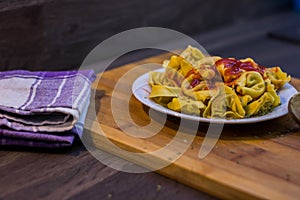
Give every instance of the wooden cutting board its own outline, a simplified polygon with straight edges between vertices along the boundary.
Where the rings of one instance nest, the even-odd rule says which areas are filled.
[[[208,124],[200,124],[195,139],[186,131],[186,138],[191,138],[192,143],[185,152],[177,152],[176,148],[171,152],[159,155],[153,155],[146,158],[154,162],[167,161],[174,153],[180,155],[179,159],[156,172],[159,173],[177,181],[221,198],[232,199],[300,199],[300,128],[293,120],[289,114],[280,118],[269,121],[252,124],[234,125],[226,125],[223,129],[221,136],[213,150],[203,159],[198,158],[199,150],[204,139]],[[153,68],[141,64],[148,63],[160,63],[170,55],[161,55],[107,71],[99,75],[93,86],[95,93],[95,102],[92,101],[88,114],[86,123],[94,143],[97,148],[107,151],[129,160],[144,167],[153,167],[142,162],[139,158],[122,153],[108,145],[105,139],[108,139],[116,145],[126,151],[133,152],[148,153],[162,148],[174,139],[178,131],[180,120],[173,117],[168,117],[162,128],[157,134],[147,138],[139,138],[128,135],[124,131],[132,131],[136,134],[143,134],[142,129],[134,128],[133,123],[144,126],[150,123],[148,109],[135,99],[131,92],[131,87],[134,80],[142,74]],[[127,107],[119,107],[114,117],[112,111],[112,96],[120,103],[127,103]],[[299,89],[300,83],[299,79],[293,79],[292,84]],[[130,113],[130,117],[123,115],[123,111],[127,109]],[[188,141],[184,140],[177,140],[179,146]],[[97,119],[93,116],[96,111]]]

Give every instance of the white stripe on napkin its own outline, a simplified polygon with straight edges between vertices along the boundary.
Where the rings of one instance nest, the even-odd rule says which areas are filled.
[[[36,92],[36,90],[38,86],[42,81],[41,79],[39,80],[38,81],[36,84],[34,84],[32,91],[32,95],[31,93],[30,99],[26,104],[21,107],[21,109],[24,109],[33,102]]]
[[[89,86],[89,83],[85,81],[84,86],[78,96],[75,100],[73,104],[74,105],[72,106],[76,108],[80,100],[84,94],[84,92],[85,94]]]
[[[62,82],[59,87],[55,97],[54,98],[51,103],[50,103],[46,106],[49,107],[53,105],[56,101],[59,96],[60,98],[60,96],[62,89],[66,82],[66,78],[64,75],[64,78]]]

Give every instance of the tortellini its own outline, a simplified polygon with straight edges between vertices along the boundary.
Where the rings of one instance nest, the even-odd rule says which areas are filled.
[[[285,84],[291,80],[291,77],[284,72],[282,72],[281,68],[277,66],[278,67],[274,67],[266,69],[266,74],[269,79],[270,79],[276,90],[280,88]]]
[[[223,58],[215,56],[205,56],[199,49],[189,46],[179,55],[173,55],[170,59],[163,62],[164,72],[149,72],[149,84],[152,88],[149,98],[162,105],[170,109],[175,111],[207,118],[215,118],[238,119],[263,115],[269,112],[275,107],[281,104],[280,98],[277,94],[277,90],[284,86],[291,78],[278,67],[266,68],[256,63],[253,59],[249,58],[239,60],[232,58]]]
[[[200,115],[202,111],[206,108],[205,104],[201,101],[199,101],[184,97],[178,97],[174,98],[173,97],[172,101],[167,104],[167,107],[172,110],[179,112],[190,114]]]
[[[164,105],[164,106],[168,104],[174,97],[178,97],[179,94],[181,89],[177,87],[173,87],[162,85],[153,85],[152,88],[151,92],[149,96],[149,98],[153,99],[155,101],[160,104]]]
[[[197,66],[199,61],[201,61],[204,57],[203,53],[198,49],[189,45],[180,55],[180,57],[181,57],[191,64],[191,65],[196,66]]]
[[[254,116],[262,114],[266,114],[267,113],[272,109],[271,105],[273,104],[274,99],[271,94],[267,92],[263,94],[259,99],[252,102],[248,105],[247,105],[245,109],[247,113],[248,116]]]
[[[203,114],[203,117],[212,118],[210,117],[217,118],[236,118],[236,119],[240,118],[244,118],[245,114],[245,111],[239,97],[238,96],[233,89],[227,86],[222,86],[225,88],[220,88],[218,94],[216,95],[209,101],[208,106],[205,110]]]
[[[187,96],[191,98],[196,100],[203,101],[203,102],[208,99],[209,99],[217,93],[216,88],[210,88],[209,83],[208,85],[207,81],[201,81],[198,83],[193,83],[194,79],[192,77],[188,77],[188,78],[184,80],[181,86],[182,92]],[[194,86],[190,86],[193,84],[198,84]]]
[[[265,91],[265,83],[262,76],[257,72],[245,72],[235,81],[237,86],[236,85],[236,90],[239,94],[244,95],[248,95],[252,97],[254,99],[260,97]]]

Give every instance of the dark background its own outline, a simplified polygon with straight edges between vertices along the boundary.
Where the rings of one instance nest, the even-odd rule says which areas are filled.
[[[128,1],[116,0],[88,0],[1,0],[0,5],[0,70],[22,69],[39,70],[61,70],[78,68],[85,57],[94,47],[104,40],[113,35],[132,28],[150,26],[170,28],[181,32],[195,38],[200,34],[235,24],[242,24],[252,20],[264,18],[268,16],[288,11],[292,9],[292,3],[288,0],[171,0],[150,1],[146,0],[132,0]],[[234,56],[235,52],[228,52]]]

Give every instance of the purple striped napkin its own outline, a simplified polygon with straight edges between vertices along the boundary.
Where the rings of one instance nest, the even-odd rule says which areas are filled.
[[[91,70],[51,72],[34,72],[19,70],[14,71],[0,72],[0,145],[5,146],[29,146],[45,148],[71,146],[75,139],[82,137],[83,126],[90,100],[91,84],[95,78],[95,73]]]

